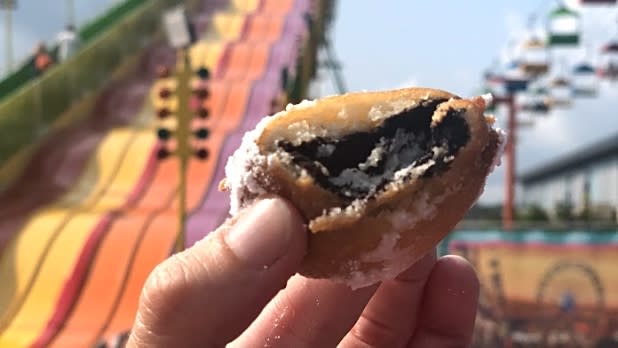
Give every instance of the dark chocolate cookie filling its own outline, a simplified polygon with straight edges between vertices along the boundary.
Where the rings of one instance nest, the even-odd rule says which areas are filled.
[[[347,135],[341,138],[319,137],[299,145],[294,145],[287,141],[281,141],[277,145],[292,155],[293,163],[307,170],[322,187],[335,193],[348,202],[357,198],[373,196],[394,178],[394,173],[410,165],[419,166],[432,159],[436,162],[423,176],[432,176],[448,168],[451,159],[468,141],[470,137],[468,125],[463,117],[464,110],[450,110],[445,118],[439,124],[432,128],[431,123],[432,116],[438,105],[445,100],[427,102],[386,119],[383,125],[369,132],[361,132]]]

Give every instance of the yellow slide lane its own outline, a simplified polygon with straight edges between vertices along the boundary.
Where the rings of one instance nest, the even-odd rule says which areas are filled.
[[[220,12],[215,15],[213,21],[215,32],[221,40],[227,41],[231,41],[235,40],[239,38],[246,19],[246,15],[238,13],[232,13]]]
[[[232,0],[232,5],[235,10],[241,12],[251,12],[257,9],[258,3],[259,5],[260,0]]]
[[[99,167],[99,175],[104,179],[97,181],[96,185],[89,195],[79,204],[81,208],[87,208],[96,202],[102,195],[116,174],[119,165],[118,160],[126,151],[136,133],[132,130],[127,128],[121,128],[113,131],[110,135],[107,142],[109,145],[106,151],[97,152],[97,160]],[[112,154],[118,154],[118,156],[112,156]]]
[[[221,12],[216,13],[213,18],[213,28],[216,35],[223,41],[233,41],[239,39],[246,20],[247,20],[247,14],[256,10],[259,4],[259,0],[234,0],[233,2],[231,11]]]
[[[62,225],[68,214],[66,211],[50,210],[35,216],[24,227],[24,232],[31,231],[30,233],[18,233],[0,256],[0,279],[2,279],[2,284],[0,287],[0,328],[4,327],[7,320],[8,312],[14,310],[11,305],[13,300],[23,296],[27,286],[31,280],[38,265],[38,258],[33,256],[42,255],[55,235],[54,231]]]
[[[225,47],[225,45],[221,42],[209,42],[201,41],[192,46],[190,50],[190,60],[193,71],[202,67],[206,67],[212,72],[217,65]]]
[[[26,346],[34,340],[46,325],[49,318],[49,314],[54,308],[63,288],[64,280],[68,278],[73,269],[72,265],[77,262],[81,249],[94,228],[101,220],[101,216],[97,214],[79,214],[71,219],[64,230],[71,233],[61,233],[52,245],[48,257],[42,266],[41,271],[30,293],[46,294],[38,298],[32,296],[23,305],[21,309],[11,322],[9,326],[0,337],[0,348],[13,348]]]
[[[102,212],[120,208],[125,204],[127,198],[138,183],[149,160],[151,152],[156,143],[153,129],[147,129],[139,132],[133,142],[131,147],[126,155],[122,164],[118,171],[114,181],[108,186],[102,196],[92,207],[90,211]]]
[[[119,160],[128,145],[131,143],[133,134],[125,129],[114,129],[103,140],[99,146],[86,171],[86,175],[82,175],[79,181],[81,182],[77,187],[83,189],[79,190],[73,189],[63,196],[57,204],[52,204],[52,207],[56,207],[71,208],[77,205],[84,207],[94,202],[101,194],[115,173],[116,168]],[[85,188],[86,194],[81,193]],[[94,173],[94,175],[88,175],[87,173]]]

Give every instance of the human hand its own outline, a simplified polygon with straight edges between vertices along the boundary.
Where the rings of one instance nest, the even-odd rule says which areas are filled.
[[[135,324],[127,347],[222,347],[228,344],[232,347],[410,347],[418,348],[465,347],[470,343],[477,308],[479,285],[475,272],[464,259],[453,256],[436,259],[435,252],[426,256],[394,280],[354,291],[345,286],[324,280],[308,279],[295,274],[306,251],[307,243],[306,229],[299,214],[291,205],[280,199],[266,199],[251,207],[192,247],[166,260],[153,271],[144,287]]]

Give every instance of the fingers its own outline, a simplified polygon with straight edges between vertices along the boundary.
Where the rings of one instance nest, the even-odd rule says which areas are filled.
[[[425,285],[433,267],[436,262],[436,254],[433,250],[394,280],[385,282],[381,285],[362,313],[359,319],[341,343],[340,347],[348,348],[355,347],[405,347],[412,335],[416,326],[416,318],[421,305],[421,301]]]
[[[241,335],[230,347],[293,347],[297,348],[312,347],[335,347],[352,327],[377,287],[375,286],[353,291],[345,285],[337,284],[323,280],[309,279],[299,276],[295,276],[290,281],[285,290],[278,294],[259,317],[246,332]]]
[[[260,202],[243,213],[236,222],[223,226],[201,242],[165,261],[153,271],[145,285],[140,302],[136,322],[127,347],[196,347],[223,346],[241,333],[295,272],[306,251],[306,230],[298,213],[287,203],[280,199],[269,199]]]
[[[475,272],[472,267],[465,259],[455,256],[447,256],[438,260],[430,276],[425,289],[420,312],[418,325],[413,337],[408,346],[414,348],[467,347],[470,343],[477,309],[479,292],[479,282]]]

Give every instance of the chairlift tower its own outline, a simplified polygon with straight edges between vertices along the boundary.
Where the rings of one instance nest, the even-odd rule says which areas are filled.
[[[338,94],[342,94],[347,92],[347,85],[345,81],[344,77],[341,71],[342,69],[340,61],[336,57],[334,49],[332,46],[330,38],[327,37],[323,43],[325,51],[326,56],[323,65],[325,68],[331,72],[331,78],[332,78]]]
[[[66,0],[66,4],[67,8],[66,7],[67,15],[67,24],[70,25],[77,26],[76,20],[75,5],[75,0]]]

